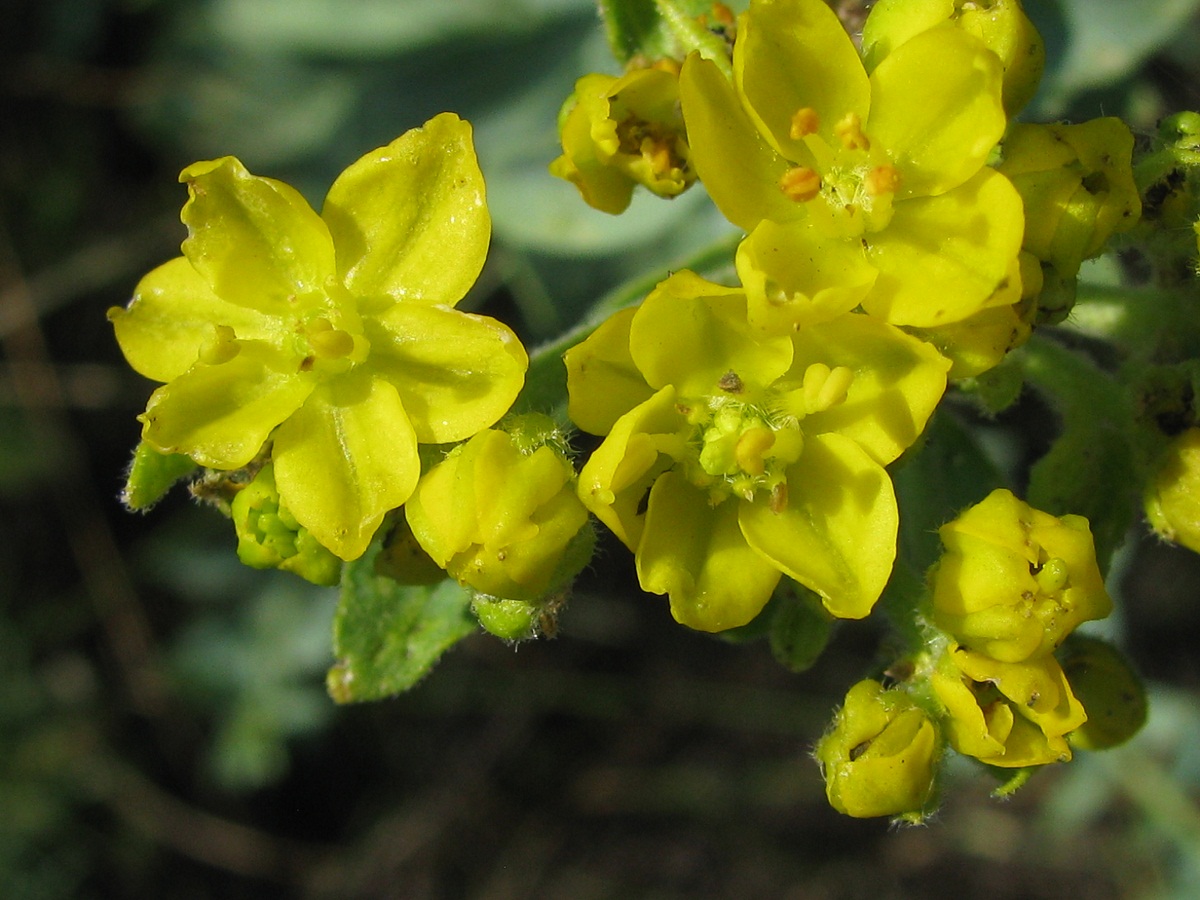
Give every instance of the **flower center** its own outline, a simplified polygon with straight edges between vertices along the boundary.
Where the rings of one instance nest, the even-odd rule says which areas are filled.
[[[293,298],[298,313],[294,327],[296,352],[301,356],[300,371],[318,371],[328,375],[343,372],[366,359],[370,346],[362,332],[362,325],[355,300],[341,284],[331,281],[320,294]]]
[[[799,385],[793,384],[785,390],[771,389],[757,403],[746,400],[742,379],[732,371],[723,375],[717,385],[721,393],[679,407],[691,426],[680,469],[693,484],[706,491],[713,506],[733,496],[750,501],[763,494],[774,512],[782,512],[787,506],[786,469],[798,460],[805,445],[801,422],[805,416],[831,409],[845,400],[854,376],[850,369],[815,363],[806,368]]]
[[[841,237],[854,238],[885,228],[891,218],[893,197],[900,184],[900,173],[880,151],[874,149],[857,113],[849,112],[837,122],[828,136],[822,136],[820,117],[814,109],[805,107],[793,114],[789,135],[794,140],[802,140],[812,155],[815,166],[801,165],[786,170],[779,180],[780,192],[795,202],[808,204],[810,211],[829,232]]]

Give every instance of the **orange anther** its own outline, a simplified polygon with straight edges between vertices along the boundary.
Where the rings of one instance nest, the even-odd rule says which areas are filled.
[[[822,184],[821,176],[815,170],[801,166],[789,169],[780,177],[779,186],[784,195],[795,202],[805,202],[813,199],[819,194]]]
[[[845,148],[849,150],[866,150],[870,149],[870,143],[862,128],[860,117],[856,113],[850,112],[838,122],[834,129],[834,133],[840,140]]]
[[[867,194],[873,196],[895,193],[899,185],[899,173],[892,165],[883,165],[874,168],[867,175],[864,182],[864,187]]]
[[[816,133],[819,128],[819,116],[816,110],[810,107],[805,107],[798,110],[793,114],[789,135],[794,140],[799,140],[806,136]]]

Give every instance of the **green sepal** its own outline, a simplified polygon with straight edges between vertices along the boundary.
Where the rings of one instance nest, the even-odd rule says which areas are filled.
[[[163,454],[144,442],[139,442],[134,452],[128,472],[125,486],[119,498],[132,511],[146,511],[158,502],[175,483],[195,472],[200,467],[187,456],[180,454]]]
[[[1074,749],[1095,750],[1108,749],[1125,743],[1141,729],[1147,719],[1148,701],[1144,684],[1130,663],[1116,647],[1102,640],[1078,634],[1071,634],[1058,655],[1068,682],[1087,712],[1088,720],[1067,737]]]
[[[729,71],[729,50],[725,38],[702,23],[700,16],[711,14],[714,5],[712,0],[600,0],[599,5],[612,53],[623,65],[638,57],[650,61],[668,57],[681,60],[695,49],[703,56],[716,61]]]
[[[833,632],[834,617],[828,613],[815,593],[793,582],[789,584],[785,579],[785,584],[777,591],[768,635],[772,653],[777,661],[792,672],[801,673],[812,667],[826,647]]]
[[[471,608],[484,630],[496,637],[509,642],[516,642],[536,638],[538,631],[541,605],[534,602],[501,598],[476,593],[471,604]]]
[[[1024,375],[1010,354],[996,366],[976,376],[958,381],[957,387],[977,401],[987,415],[994,416],[1006,410],[1018,400],[1024,387]]]
[[[449,648],[479,628],[470,610],[471,595],[449,579],[432,586],[406,586],[376,574],[375,561],[381,549],[377,539],[361,558],[344,566],[340,601],[334,618],[333,649],[337,661],[325,678],[329,694],[338,704],[382,699],[408,690],[424,677]]]
[[[1039,767],[1035,766],[1029,766],[1011,769],[989,766],[988,768],[995,773],[998,778],[1002,780],[1001,784],[991,792],[991,796],[996,799],[1002,799],[1009,798],[1026,784]]]

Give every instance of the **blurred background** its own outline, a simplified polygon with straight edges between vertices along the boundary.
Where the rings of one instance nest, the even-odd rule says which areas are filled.
[[[374,705],[337,708],[324,693],[335,591],[239,566],[229,523],[177,491],[146,517],[126,513],[116,500],[150,384],[126,369],[105,318],[147,270],[179,252],[180,169],[195,160],[233,153],[253,171],[295,183],[317,207],[335,175],[358,156],[446,109],[472,120],[496,228],[489,265],[466,305],[505,318],[531,346],[557,334],[601,294],[628,279],[682,260],[728,231],[698,190],[670,203],[641,198],[619,219],[588,210],[570,186],[549,177],[558,108],[581,73],[613,68],[590,0],[12,0],[0,15],[0,897],[15,898],[861,898],[1192,898],[1200,871],[1200,558],[1133,533],[1119,555],[1110,580],[1121,610],[1107,626],[1151,683],[1151,722],[1131,745],[1042,773],[1007,803],[987,797],[994,784],[969,765],[952,766],[942,813],[921,829],[843,818],[828,808],[810,749],[848,686],[870,666],[878,635],[868,623],[842,629],[815,669],[797,676],[778,665],[762,642],[736,645],[675,626],[663,600],[638,593],[626,550],[608,542],[562,618],[558,639],[510,648],[485,635],[468,638],[408,695]],[[1027,0],[1046,38],[1052,63],[1030,119],[1121,115],[1143,133],[1165,112],[1200,107],[1200,0]],[[987,427],[1015,461],[1042,447],[1054,421],[1031,397]]]

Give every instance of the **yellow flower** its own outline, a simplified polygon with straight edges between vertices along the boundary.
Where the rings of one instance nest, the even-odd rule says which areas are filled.
[[[1001,488],[939,530],[945,551],[932,573],[934,623],[972,649],[1003,662],[1017,662],[1047,656],[1083,621],[1106,617],[1113,608],[1097,564],[1092,536],[1086,518],[1071,515],[1055,517],[1031,507]]]
[[[519,436],[490,428],[472,437],[424,475],[404,510],[413,534],[432,559],[460,583],[485,594],[509,600],[540,601],[569,582],[588,562],[593,542],[587,512],[575,493],[575,471],[560,449],[542,439],[523,446]],[[529,428],[518,421],[513,428]]]
[[[920,821],[933,793],[935,772],[940,754],[939,734],[933,722],[902,690],[886,690],[877,681],[863,680],[851,688],[830,729],[818,744],[815,753],[825,779],[827,796],[831,805],[840,812],[855,817],[898,816]]]
[[[1000,59],[979,40],[950,23],[926,29],[894,49],[869,74],[835,14],[820,0],[753,0],[739,23],[731,83],[713,63],[693,54],[684,64],[679,85],[694,165],[721,212],[750,234],[738,253],[738,271],[750,299],[750,318],[757,326],[773,330],[823,320],[858,306],[894,324],[931,328],[961,321],[987,307],[1009,305],[1023,227],[1021,200],[1009,181],[985,164],[1007,125],[1001,98],[1002,70]]]
[[[1053,655],[1020,663],[1004,663],[951,642],[938,662],[931,678],[934,692],[946,710],[945,729],[952,746],[961,753],[999,767],[1022,767],[1071,760],[1071,752],[1065,736],[1082,726],[1088,717],[1072,690]]]
[[[1200,428],[1190,427],[1171,440],[1144,493],[1144,508],[1150,524],[1160,537],[1200,553]]]
[[[695,180],[679,105],[678,65],[666,60],[653,67],[632,69],[621,77],[592,73],[579,79],[560,116],[560,135],[564,153],[550,164],[550,173],[574,183],[588,204],[607,213],[621,213],[629,205],[634,187],[640,184],[660,197],[674,197],[688,188]]]
[[[193,164],[180,175],[190,192],[181,216],[189,231],[180,256],[143,277],[128,308],[109,311],[121,348],[136,371],[165,384],[153,393],[142,419],[144,441],[162,453],[181,453],[212,469],[237,469],[251,462],[269,438],[279,496],[300,525],[343,560],[361,556],[385,513],[406,501],[419,479],[418,444],[463,440],[503,416],[522,385],[528,357],[510,329],[496,321],[451,309],[474,282],[486,254],[491,225],[468,123],[445,113],[355,162],[335,180],[319,216],[289,185],[251,175],[235,157]]]
[[[880,0],[872,8],[862,35],[863,55],[868,71],[872,70],[890,53],[910,38],[944,22],[950,22],[979,39],[1000,58],[1003,69],[1003,93],[1005,110],[1010,117],[1015,116],[1033,96],[1038,86],[1045,63],[1045,46],[1039,34],[1024,12],[1020,0],[988,0],[982,3],[971,0]]]
[[[1108,117],[1077,124],[1014,124],[1003,142],[1003,158],[996,169],[1007,176],[1021,195],[1027,219],[1022,247],[1043,262],[1045,284],[1039,302],[1039,321],[1053,323],[1064,319],[1074,302],[1075,280],[1082,261],[1098,255],[1113,234],[1128,231],[1137,223],[1141,209],[1139,193],[1134,180],[1131,162],[1134,140],[1129,128],[1119,119]]]
[[[851,314],[786,335],[765,335],[748,325],[744,291],[716,285],[684,270],[659,285],[638,309],[619,313],[566,356],[570,415],[582,429],[607,436],[579,474],[582,501],[634,552],[640,583],[646,591],[668,594],[675,619],[700,630],[719,631],[749,622],[761,609],[784,574],[817,592],[833,615],[856,619],[870,612],[890,574],[896,548],[897,512],[891,481],[884,467],[915,440],[944,392],[948,362],[929,345],[867,315]]]

